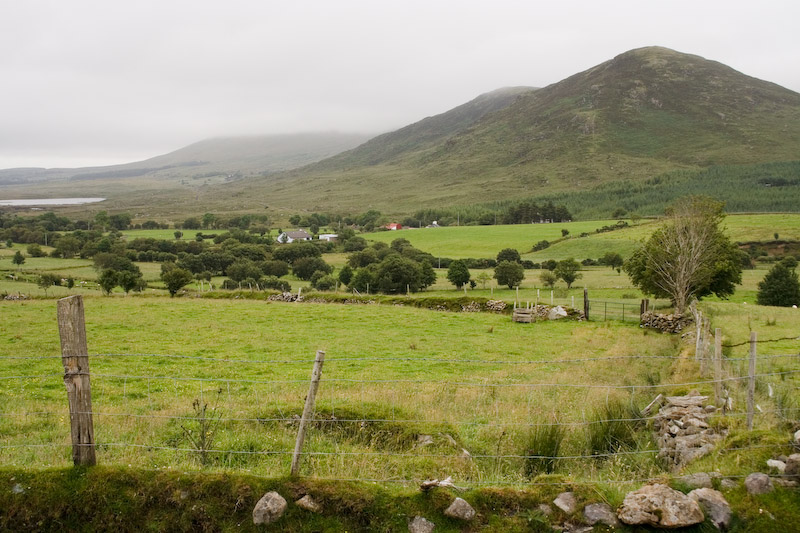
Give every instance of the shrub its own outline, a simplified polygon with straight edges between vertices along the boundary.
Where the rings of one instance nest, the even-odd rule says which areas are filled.
[[[495,269],[494,277],[500,285],[507,285],[510,289],[519,284],[524,278],[524,269],[521,264],[510,261],[506,261],[499,263]]]
[[[550,246],[550,242],[546,240],[543,240],[536,243],[533,248],[533,251],[538,251],[543,250],[549,247]]]
[[[800,283],[797,272],[793,269],[788,268],[784,262],[779,262],[774,265],[758,285],[757,302],[760,305],[765,305],[789,307],[793,305],[800,305]]]
[[[527,477],[531,478],[540,473],[552,473],[556,470],[560,449],[566,433],[564,427],[554,423],[547,425],[540,425],[535,427],[529,436],[528,441],[527,448],[525,452],[525,473]]]
[[[610,401],[603,407],[594,411],[592,419],[587,427],[589,453],[594,454],[601,454],[612,453],[625,449],[632,449],[636,447],[637,441],[637,429],[642,423],[642,415],[640,410],[632,404],[617,399]]]

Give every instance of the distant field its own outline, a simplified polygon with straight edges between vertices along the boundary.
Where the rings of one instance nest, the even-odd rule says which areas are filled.
[[[388,243],[398,238],[408,239],[415,247],[437,256],[456,258],[480,258],[495,257],[499,251],[505,248],[514,248],[522,253],[528,251],[538,242],[544,240],[553,241],[562,238],[562,229],[568,230],[569,234],[576,237],[582,233],[592,233],[602,226],[616,224],[614,220],[545,224],[533,224],[482,226],[469,226],[411,229],[371,233],[364,236],[369,240]]]
[[[162,240],[175,240],[175,231],[181,231],[183,234],[180,240],[194,240],[198,232],[207,235],[216,235],[225,231],[223,230],[208,229],[206,230],[195,230],[155,229],[153,230],[126,230],[121,233],[129,240],[137,238],[152,238]]]
[[[562,260],[571,257],[581,260],[587,258],[597,259],[609,251],[615,251],[626,257],[632,253],[639,242],[646,239],[659,226],[657,221],[647,220],[623,229],[597,234],[595,230],[603,226],[616,224],[615,220],[603,220],[557,224],[508,225],[490,226],[471,226],[418,229],[373,233],[364,236],[370,240],[389,243],[396,238],[407,238],[414,246],[437,256],[456,258],[491,258],[504,248],[515,248],[527,259],[537,262],[548,259]],[[783,240],[800,240],[800,214],[749,214],[727,216],[723,224],[728,235],[736,242],[759,241],[772,241],[776,232]],[[542,240],[554,241],[562,239],[561,228],[569,230],[569,238],[560,241],[541,251],[531,252],[533,245]],[[581,233],[588,233],[588,237],[580,237]]]

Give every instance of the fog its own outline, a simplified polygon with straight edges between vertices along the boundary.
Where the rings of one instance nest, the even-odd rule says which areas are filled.
[[[70,167],[128,162],[158,155],[213,136],[331,131],[381,133],[450,109],[482,93],[504,86],[545,86],[634,48],[657,45],[719,61],[745,73],[800,92],[800,37],[795,27],[800,15],[800,3],[786,1],[740,2],[618,2],[442,1],[434,2],[314,1],[300,2],[204,1],[139,2],[0,0],[0,168],[23,166]]]

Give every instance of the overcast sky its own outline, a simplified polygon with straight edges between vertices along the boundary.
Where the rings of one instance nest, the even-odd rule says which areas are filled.
[[[167,1],[0,0],[0,169],[21,166],[81,166],[130,162],[165,153],[202,139],[215,136],[326,131],[376,133],[388,131],[447,110],[488,91],[505,86],[545,86],[637,47],[658,45],[720,61],[740,71],[800,92],[800,4],[797,0],[725,1],[481,1],[286,1]]]

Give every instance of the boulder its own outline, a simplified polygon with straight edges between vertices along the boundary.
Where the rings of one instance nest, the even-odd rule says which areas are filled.
[[[683,476],[677,479],[692,489],[707,488],[712,488],[712,481],[711,476],[707,473],[696,473]]]
[[[745,486],[749,494],[757,495],[772,492],[774,489],[772,482],[768,475],[761,473],[750,473],[745,480]]]
[[[577,509],[577,500],[573,492],[563,492],[557,496],[557,497],[552,503],[564,512],[568,514],[574,513]]]
[[[266,524],[270,524],[281,518],[287,507],[287,502],[281,495],[273,491],[265,494],[257,503],[253,510],[253,522],[255,525]]]
[[[458,496],[444,512],[446,516],[466,521],[470,521],[476,516],[476,512],[468,502],[459,497]]]
[[[555,320],[559,319],[566,318],[568,315],[565,309],[559,305],[555,307],[551,308],[548,314],[548,320]]]
[[[435,524],[420,516],[416,516],[408,523],[408,531],[411,533],[430,533],[435,529]]]
[[[682,493],[662,484],[652,484],[627,494],[618,512],[618,518],[627,525],[646,525],[669,528],[684,527],[700,523],[705,519],[698,502]]]
[[[779,460],[770,459],[766,461],[768,467],[775,469],[780,473],[784,473],[786,468],[786,463]]]
[[[619,526],[619,521],[611,506],[605,503],[593,503],[586,506],[583,511],[584,517],[588,524],[593,525],[600,523],[613,528]]]
[[[724,497],[720,492],[710,488],[700,488],[690,492],[688,496],[698,502],[705,513],[716,527],[721,530],[727,530],[730,525],[732,514],[730,506]]]
[[[321,513],[322,509],[321,505],[314,500],[311,495],[307,494],[300,499],[295,502],[297,506],[307,511],[315,513]]]
[[[791,454],[787,459],[785,463],[785,468],[783,472],[785,475],[790,476],[796,478],[800,478],[800,454]]]

